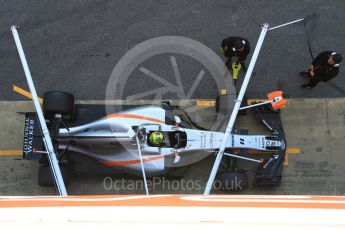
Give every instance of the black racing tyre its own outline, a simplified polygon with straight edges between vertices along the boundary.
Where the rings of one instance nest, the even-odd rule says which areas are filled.
[[[215,108],[217,113],[219,112],[220,102],[220,96],[219,94],[216,98],[215,104]]]
[[[55,186],[55,184],[50,167],[49,165],[42,165],[39,167],[38,178],[38,185],[43,186],[51,187]],[[64,181],[65,185],[67,186],[69,183],[69,169],[65,166],[60,166],[60,170],[62,174]]]
[[[215,106],[216,112],[219,113],[226,115],[228,115],[227,108],[229,105],[229,95],[227,94],[222,94],[224,95],[219,95],[216,97]]]
[[[69,118],[73,116],[74,112],[74,97],[72,94],[64,92],[55,91],[51,91],[44,94],[43,103],[43,112],[47,115],[49,116],[57,114],[61,114],[67,118]]]
[[[240,107],[244,107],[248,105],[247,102],[247,97],[245,94],[241,103]],[[245,109],[243,110],[239,110],[238,114],[241,115],[246,115],[248,110],[249,109]]]
[[[244,172],[237,171],[235,172],[225,172],[220,175],[219,180],[220,181],[222,190],[233,191],[243,191],[248,188],[248,175]]]

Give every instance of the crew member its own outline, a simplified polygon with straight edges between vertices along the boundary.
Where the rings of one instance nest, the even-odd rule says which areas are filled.
[[[337,53],[333,51],[325,51],[321,53],[312,61],[312,62],[309,68],[308,72],[302,71],[304,72],[300,72],[300,75],[303,76],[310,78],[309,82],[308,83],[301,86],[303,89],[308,88],[312,88],[317,85],[320,81],[324,81],[325,82],[330,80],[337,76],[339,72],[339,64],[342,60],[342,55]]]
[[[250,45],[247,39],[240,37],[229,37],[225,39],[224,39],[221,44],[221,51],[226,58],[228,58],[226,62],[226,65],[229,70],[233,69],[232,68],[232,58],[234,57],[238,58],[235,61],[240,63],[242,68],[245,73],[246,71],[245,61],[250,51]]]

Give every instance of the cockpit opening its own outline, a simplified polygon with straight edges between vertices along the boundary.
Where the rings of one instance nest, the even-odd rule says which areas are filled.
[[[147,139],[147,144],[152,147],[173,148],[177,149],[186,147],[187,143],[187,135],[185,132],[179,131],[166,132],[160,131],[152,131],[148,134]]]

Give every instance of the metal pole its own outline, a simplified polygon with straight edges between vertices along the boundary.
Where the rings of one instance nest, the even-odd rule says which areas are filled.
[[[146,195],[150,195],[149,194],[147,183],[145,171],[143,161],[140,145],[138,134],[136,136],[137,147],[138,146],[139,155],[141,166],[144,182]]]
[[[239,108],[239,110],[242,110],[255,107],[263,105],[272,103],[272,101],[266,101],[268,102],[264,102],[251,105]]]
[[[209,178],[204,192],[204,195],[209,195],[217,172],[226,146],[227,141],[233,128],[238,112],[246,90],[254,68],[257,59],[262,45],[269,26],[266,22],[263,26],[257,43],[251,60],[247,71],[240,91],[237,99],[232,113],[228,124],[226,129],[224,137],[215,161]]]
[[[237,154],[224,153],[224,155],[236,158],[250,161],[258,163],[262,163],[260,162],[262,161],[254,159],[240,156],[236,155]]]
[[[11,26],[11,29],[16,45],[26,77],[32,97],[33,103],[36,110],[41,127],[44,141],[48,153],[48,157],[50,164],[52,173],[58,192],[60,196],[67,196],[67,193],[63,179],[52,143],[49,131],[46,125],[45,119],[41,108],[39,103],[38,98],[33,82],[32,78],[26,59],[22,45],[17,31],[16,26]]]
[[[299,22],[304,20],[304,18],[300,18],[302,19],[299,19],[286,23],[273,27],[268,29],[269,30],[271,30],[285,26],[295,23]]]

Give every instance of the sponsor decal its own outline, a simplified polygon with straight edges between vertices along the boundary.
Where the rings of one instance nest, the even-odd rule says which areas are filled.
[[[244,145],[244,139],[242,138],[240,138],[240,144],[243,145]]]
[[[31,119],[27,117],[25,120],[24,136],[23,151],[25,155],[32,153],[33,147],[34,131],[34,127],[35,123],[34,119]]]

